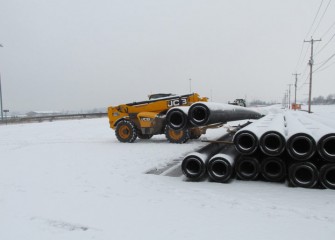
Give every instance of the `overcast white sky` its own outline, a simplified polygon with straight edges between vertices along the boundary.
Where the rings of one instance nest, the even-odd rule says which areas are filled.
[[[223,102],[247,96],[247,100],[257,99],[281,102],[289,83],[294,83],[293,72],[306,73],[300,79],[298,86],[302,85],[308,76],[307,65],[309,54],[308,43],[303,44],[303,39],[322,38],[322,42],[315,44],[315,53],[322,50],[315,58],[314,70],[335,53],[335,37],[327,44],[335,32],[335,26],[330,28],[335,21],[335,2],[331,2],[324,16],[323,14],[330,0],[324,0],[314,24],[313,21],[322,0],[236,0],[232,1],[216,0],[91,0],[0,0],[0,42],[4,47],[0,49],[0,69],[2,84],[4,107],[14,111],[45,110],[73,110],[88,109],[136,101],[145,100],[150,93],[167,92],[184,94],[190,91],[190,79],[192,79],[192,90],[219,102]],[[335,64],[314,74],[313,96],[335,94]],[[307,98],[308,85],[303,85],[298,92],[299,99]],[[335,61],[335,56],[325,66]]]

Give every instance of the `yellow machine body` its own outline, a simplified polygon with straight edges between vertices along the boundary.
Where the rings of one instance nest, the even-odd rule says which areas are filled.
[[[126,104],[122,104],[117,106],[112,106],[108,107],[108,115],[110,127],[115,130],[119,122],[123,120],[131,121],[135,125],[138,132],[140,134],[152,135],[164,133],[165,127],[165,115],[168,110],[173,107],[180,106],[188,106],[195,102],[203,101],[207,101],[209,99],[205,97],[201,97],[196,93],[191,94],[181,95],[174,95],[153,99],[147,101],[135,102]]]

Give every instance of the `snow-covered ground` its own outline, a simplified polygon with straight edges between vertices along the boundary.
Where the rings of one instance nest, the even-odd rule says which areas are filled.
[[[180,239],[209,239],[214,240],[221,239],[335,239],[335,190],[290,188],[284,184],[260,182],[247,182],[235,180],[228,184],[208,182],[187,182],[184,177],[170,177],[144,173],[150,169],[162,167],[175,159],[181,158],[189,152],[206,144],[197,139],[184,144],[169,144],[163,136],[156,136],[149,140],[138,140],[132,144],[119,143],[115,137],[113,130],[109,129],[107,118],[99,119],[58,121],[17,125],[0,126],[0,240],[14,240],[31,239],[35,240],[66,239],[76,240],[97,239],[135,240]],[[222,128],[210,131],[205,137],[215,139],[226,131]],[[333,106],[312,109],[334,116],[335,110]]]

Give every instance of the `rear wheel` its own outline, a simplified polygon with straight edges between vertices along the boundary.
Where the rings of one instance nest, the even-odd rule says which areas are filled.
[[[169,142],[174,143],[184,143],[188,141],[190,137],[189,136],[189,132],[187,129],[175,130],[171,128],[167,125],[165,129],[165,135]]]
[[[131,143],[135,141],[137,137],[137,134],[136,127],[133,122],[126,120],[121,120],[117,125],[115,130],[115,134],[117,138],[120,142],[126,142]]]

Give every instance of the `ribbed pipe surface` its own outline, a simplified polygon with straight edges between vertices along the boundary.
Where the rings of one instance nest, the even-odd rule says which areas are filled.
[[[333,163],[329,164],[327,164],[321,167],[320,172],[320,177],[319,175],[320,183],[326,188],[331,189],[335,189],[335,164]]]
[[[228,145],[210,159],[207,164],[207,168],[208,174],[211,180],[224,183],[229,181],[232,177],[234,175],[235,169],[234,171],[235,162],[236,158],[240,155],[239,154],[236,150],[233,145]]]
[[[299,162],[292,164],[289,168],[289,180],[292,185],[296,187],[310,188],[314,187],[317,183],[318,182],[319,174],[318,170],[314,164],[310,162]]]
[[[286,164],[282,158],[276,157],[266,157],[268,158],[264,158],[261,164],[261,173],[265,180],[266,179],[268,181],[275,182],[279,182],[285,180],[286,174]]]
[[[255,180],[258,176],[260,172],[260,165],[258,159],[255,157],[241,155],[236,162],[235,167],[236,174],[239,179],[244,180]]]

